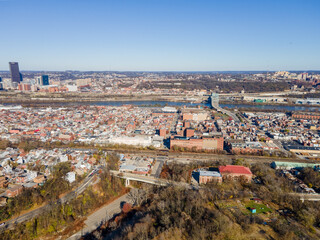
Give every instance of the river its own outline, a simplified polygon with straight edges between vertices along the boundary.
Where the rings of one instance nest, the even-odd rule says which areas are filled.
[[[77,103],[73,102],[63,102],[59,103],[55,102],[54,103],[42,102],[26,104],[32,106],[65,106],[86,105],[109,106],[135,105],[138,106],[152,106],[156,107],[171,106],[175,106],[182,107],[180,106],[195,107],[199,106],[204,107],[210,107],[210,104],[206,103],[193,103],[181,102],[159,101],[95,101],[93,102],[81,102]],[[249,109],[274,110],[285,111],[320,111],[320,107],[316,106],[309,106],[311,107],[304,106],[300,106],[276,105],[266,105],[236,104],[220,104],[221,107],[226,107],[230,109],[238,109],[242,108]],[[18,103],[5,103],[2,105],[18,105]]]

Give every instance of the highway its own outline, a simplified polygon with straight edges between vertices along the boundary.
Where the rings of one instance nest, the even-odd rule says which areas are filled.
[[[25,221],[31,220],[33,218],[46,211],[51,209],[51,208],[57,204],[62,204],[67,202],[74,198],[80,194],[89,186],[94,182],[97,171],[91,175],[87,176],[80,185],[74,190],[68,193],[54,202],[50,203],[21,215],[15,218],[9,220],[5,222],[5,225],[1,226],[0,227],[0,231],[4,229],[9,229],[13,228],[16,224],[21,223]],[[96,179],[95,183],[100,180]]]

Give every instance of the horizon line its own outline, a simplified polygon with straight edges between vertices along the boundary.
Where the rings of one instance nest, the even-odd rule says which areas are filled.
[[[176,73],[185,72],[194,73],[198,73],[219,72],[277,72],[281,71],[296,72],[320,72],[320,68],[319,70],[194,70],[190,71],[186,70],[73,70],[70,69],[66,70],[20,70],[20,72],[145,72],[156,73],[154,72],[161,73],[171,73],[169,72]],[[10,70],[0,70],[0,72],[9,72],[10,74]]]

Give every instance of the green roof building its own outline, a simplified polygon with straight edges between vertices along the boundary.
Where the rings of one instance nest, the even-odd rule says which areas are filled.
[[[307,163],[291,162],[283,162],[275,161],[271,163],[271,167],[275,169],[284,169],[288,170],[293,169],[300,169],[308,167],[313,168],[319,168],[320,164]]]

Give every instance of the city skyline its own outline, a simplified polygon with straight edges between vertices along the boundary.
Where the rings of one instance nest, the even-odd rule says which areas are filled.
[[[320,239],[320,0],[314,0],[224,0],[27,0],[0,0],[0,123],[0,240],[19,239],[178,239]]]
[[[26,2],[19,0],[0,1],[3,13],[0,17],[1,27],[4,37],[0,46],[1,55],[0,62],[0,69],[7,70],[7,61],[16,61],[22,63],[21,70],[32,70],[63,71],[68,70],[91,71],[256,71],[299,70],[303,71],[320,69],[320,33],[318,23],[320,19],[319,9],[320,5],[319,1],[276,1],[260,2],[249,0],[240,2],[231,0],[225,2],[215,1],[147,1],[141,0],[134,3],[127,1],[116,2],[110,1],[98,1],[94,3],[87,1],[44,1],[34,0]]]

